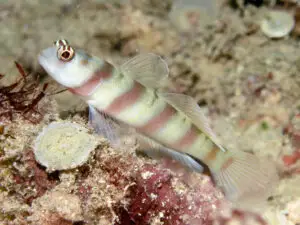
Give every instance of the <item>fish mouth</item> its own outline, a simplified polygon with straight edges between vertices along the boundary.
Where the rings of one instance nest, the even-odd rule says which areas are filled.
[[[41,52],[38,56],[38,62],[44,67],[46,64],[47,58],[48,58],[45,53],[45,50]]]
[[[56,57],[56,48],[52,47],[45,49],[41,51],[39,55],[39,59],[45,60],[46,59],[50,59],[54,57]]]
[[[48,75],[54,78],[53,74],[55,74],[56,67],[53,66],[53,62],[51,61],[53,61],[51,57],[49,59],[49,54],[45,54],[45,50],[41,52],[38,56],[38,62],[39,64]]]
[[[38,62],[45,72],[49,74],[49,64],[47,62],[47,58],[42,54],[41,53],[38,57]]]
[[[46,60],[46,58],[42,53],[38,55],[38,62],[42,65],[43,65],[45,60]]]
[[[51,65],[55,62],[56,56],[56,49],[52,47],[42,50],[38,56],[38,61],[41,66],[48,72],[53,69],[50,68],[52,67]]]

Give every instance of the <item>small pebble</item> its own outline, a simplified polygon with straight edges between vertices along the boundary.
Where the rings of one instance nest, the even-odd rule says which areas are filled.
[[[290,14],[286,12],[282,11],[269,11],[265,16],[265,17],[261,22],[261,29],[262,31],[267,37],[272,38],[281,38],[288,35],[293,29],[295,25],[295,21],[293,16]]]

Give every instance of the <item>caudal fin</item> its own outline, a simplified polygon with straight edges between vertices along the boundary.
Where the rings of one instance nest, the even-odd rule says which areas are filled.
[[[278,176],[275,165],[271,162],[266,160],[264,161],[253,155],[245,152],[234,153],[232,160],[229,161],[227,165],[224,165],[222,169],[213,173],[214,178],[218,186],[220,186],[224,192],[227,198],[242,207],[255,206],[259,204],[264,202],[270,195],[272,191],[278,182]]]

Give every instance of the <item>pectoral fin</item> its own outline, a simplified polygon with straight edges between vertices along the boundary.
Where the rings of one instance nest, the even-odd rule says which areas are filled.
[[[110,144],[117,146],[120,144],[120,138],[118,134],[118,126],[119,126],[116,121],[115,121],[110,117],[104,113],[100,112],[95,108],[93,106],[89,105],[89,124],[93,127],[95,132],[109,140]]]

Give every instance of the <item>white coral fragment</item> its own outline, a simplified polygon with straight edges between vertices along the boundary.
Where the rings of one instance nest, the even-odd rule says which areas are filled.
[[[49,125],[43,129],[36,139],[34,145],[34,152],[36,160],[42,165],[46,167],[48,171],[69,169],[74,168],[83,164],[87,161],[90,154],[96,147],[97,143],[95,137],[88,133],[88,129],[78,124],[69,122],[54,122]]]
[[[293,29],[295,25],[295,21],[293,16],[287,12],[274,10],[275,11],[270,11],[266,14],[264,19],[262,20],[260,25],[262,31],[267,37],[272,38],[280,38],[288,35]]]

